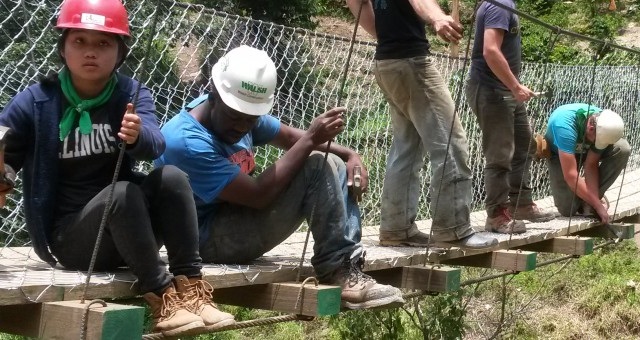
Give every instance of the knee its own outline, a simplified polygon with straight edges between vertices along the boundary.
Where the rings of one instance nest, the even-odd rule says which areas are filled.
[[[163,183],[174,183],[189,184],[189,180],[188,175],[177,167],[173,165],[165,165],[155,169],[149,173],[148,177],[153,180],[154,179],[161,181]]]
[[[631,148],[628,142],[624,139],[620,139],[616,144],[616,146],[618,149],[618,154],[625,159],[629,159],[631,152]]]
[[[139,186],[131,182],[125,181],[116,182],[113,191],[111,211],[115,214],[116,213],[125,211],[131,209],[138,209],[140,204],[144,204],[145,200],[145,195]]]
[[[188,175],[177,167],[172,165],[167,165],[155,169],[148,175],[147,180],[150,184],[151,191],[160,194],[164,193],[171,194],[191,193],[191,189]]]
[[[337,156],[331,153],[327,154],[320,152],[312,152],[308,157],[305,165],[312,168],[317,169],[329,168],[334,169],[341,169],[344,171],[346,168],[344,161]],[[326,156],[326,162],[325,159],[325,154]]]
[[[338,173],[346,172],[346,165],[344,161],[338,156],[330,153],[328,156],[327,161],[332,167],[336,169]]]

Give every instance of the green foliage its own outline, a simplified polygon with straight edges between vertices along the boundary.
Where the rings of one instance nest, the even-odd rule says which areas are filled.
[[[347,19],[351,19],[352,15],[350,11],[346,5],[346,0],[316,0],[317,2],[318,14],[328,16],[335,16]]]
[[[330,318],[329,325],[338,335],[339,339],[371,339],[392,340],[406,338],[405,326],[402,321],[402,311],[397,309],[390,309],[378,311],[358,311],[343,313]]]
[[[461,339],[465,333],[464,319],[466,312],[462,302],[464,291],[460,290],[452,293],[438,295],[431,297],[427,297],[414,303],[414,307],[412,311],[412,318],[415,325],[419,328],[422,333],[423,339]]]
[[[321,13],[322,8],[317,0],[278,0],[266,1],[244,0],[227,0],[223,1],[215,0],[194,0],[193,3],[204,5],[208,7],[234,14],[251,17],[254,19],[281,24],[286,26],[299,27],[310,29],[314,29],[318,24],[312,18]]]

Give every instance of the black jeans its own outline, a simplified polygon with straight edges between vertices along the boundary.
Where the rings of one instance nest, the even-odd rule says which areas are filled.
[[[200,275],[201,259],[198,250],[198,231],[195,204],[187,175],[174,166],[167,166],[153,170],[139,185],[122,180],[116,183],[113,195],[113,203],[110,209],[107,222],[94,267],[98,271],[113,270],[122,266],[129,266],[138,279],[140,293],[161,291],[169,285],[171,278],[167,273],[165,264],[159,255],[159,248],[164,244],[167,250],[169,263],[169,271],[175,275],[184,275],[191,277]],[[110,187],[106,187],[98,194],[80,211],[63,219],[63,223],[56,228],[51,238],[51,251],[65,268],[73,270],[88,270]]]

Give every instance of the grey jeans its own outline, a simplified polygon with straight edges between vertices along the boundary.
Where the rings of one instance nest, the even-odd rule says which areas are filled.
[[[375,74],[377,82],[388,102],[393,130],[393,141],[388,155],[381,204],[381,220],[380,229],[381,237],[401,239],[415,235],[418,231],[414,223],[417,215],[418,200],[422,190],[419,173],[424,164],[425,153],[428,153],[431,162],[430,205],[432,220],[432,231],[434,238],[444,241],[454,240],[474,234],[470,226],[471,180],[471,172],[468,165],[468,145],[465,132],[459,120],[454,114],[454,104],[447,85],[430,57],[415,57],[406,59],[379,60],[375,62]]]
[[[209,229],[209,237],[205,240],[201,240],[200,253],[205,262],[224,263],[245,263],[261,256],[281,243],[297,230],[305,218],[314,238],[314,254],[311,261],[320,282],[327,282],[346,256],[353,258],[362,254],[360,212],[356,202],[348,195],[346,164],[338,157],[330,153],[325,166],[324,154],[314,152],[309,157],[303,168],[293,180],[285,191],[266,209],[256,209],[235,204],[225,203],[220,205],[206,222],[204,227]]]
[[[558,155],[554,153],[547,161],[550,179],[550,186],[555,205],[562,216],[571,216],[575,214],[578,208],[582,206],[583,200],[578,197],[564,179],[563,173]],[[599,170],[599,197],[602,198],[606,192],[615,181],[626,165],[631,152],[629,143],[624,139],[620,139],[619,141],[605,149],[601,155]],[[576,160],[579,171],[586,159],[586,154],[581,157],[577,153]]]
[[[509,205],[527,205],[532,203],[532,198],[530,184],[530,168],[532,157],[536,149],[536,144],[533,139],[531,127],[528,118],[525,104],[516,101],[510,91],[486,86],[469,79],[465,88],[468,102],[477,119],[483,133],[482,140],[483,153],[485,158],[484,183],[486,194],[485,203],[488,217],[495,216],[498,210]]]

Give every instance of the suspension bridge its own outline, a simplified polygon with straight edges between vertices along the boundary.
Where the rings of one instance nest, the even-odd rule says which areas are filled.
[[[267,50],[280,70],[274,114],[284,122],[300,128],[306,127],[315,116],[332,106],[341,91],[340,80],[345,63],[349,62],[343,105],[349,108],[348,127],[336,141],[356,149],[369,167],[370,188],[361,205],[363,216],[363,241],[367,252],[364,270],[379,281],[406,289],[407,297],[458,290],[461,285],[460,267],[480,267],[497,269],[506,275],[532,270],[543,264],[536,255],[540,253],[564,254],[568,257],[588,255],[601,244],[599,238],[611,243],[633,237],[640,207],[640,160],[638,156],[640,75],[639,66],[610,66],[598,59],[598,51],[594,51],[594,65],[578,66],[524,63],[521,80],[531,88],[548,94],[528,103],[533,130],[544,132],[549,113],[559,105],[575,101],[590,102],[618,112],[627,124],[625,135],[632,147],[633,153],[626,169],[607,193],[613,224],[606,225],[581,217],[560,217],[547,223],[527,223],[527,233],[519,235],[495,235],[501,242],[496,248],[472,251],[436,245],[428,249],[378,246],[379,202],[387,152],[391,139],[386,103],[370,70],[375,47],[368,42],[347,39],[240,17],[195,5],[163,0],[160,7],[150,0],[134,1],[125,1],[132,24],[131,54],[121,71],[144,81],[154,92],[160,124],[166,122],[191,98],[205,91],[211,66],[225,51],[242,43]],[[87,273],[70,271],[41,262],[30,247],[24,220],[21,188],[20,183],[0,214],[0,332],[43,338],[78,338],[81,333],[88,338],[117,338],[125,333],[128,338],[161,338],[159,334],[142,334],[143,308],[117,302],[137,298],[135,277],[127,270],[93,273],[86,288]],[[279,318],[242,322],[224,329],[231,329],[340,313],[340,290],[336,287],[317,285],[312,281],[299,282],[298,278],[313,277],[310,255],[302,256],[306,232],[300,231],[259,259],[248,264],[228,265],[206,264],[203,270],[204,278],[214,286],[214,301],[221,303],[278,311],[286,314]],[[55,47],[55,33],[50,23],[59,1],[9,1],[0,5],[0,78],[0,109],[14,95],[46,73],[59,67]],[[467,64],[463,58],[435,55],[434,60],[448,81],[470,144],[470,163],[474,178],[472,226],[480,231],[486,218],[483,210],[484,189],[482,183],[483,165],[480,132],[461,92]],[[532,165],[532,184],[536,201],[541,208],[553,209],[546,166],[541,160]],[[429,193],[425,191],[420,198],[419,228],[428,233],[430,228]],[[258,150],[259,167],[282,155],[276,149],[262,148]],[[154,15],[160,15],[151,50],[145,51],[147,31]],[[578,40],[589,39],[565,31],[549,28],[549,37]],[[106,304],[79,304],[84,297],[88,299],[115,300]],[[430,183],[430,167],[427,162],[421,174],[423,183]],[[144,55],[155,61],[142,69]],[[138,170],[147,171],[151,164],[141,163]],[[627,50],[632,60],[638,52]],[[351,47],[354,55],[346,59]]]

